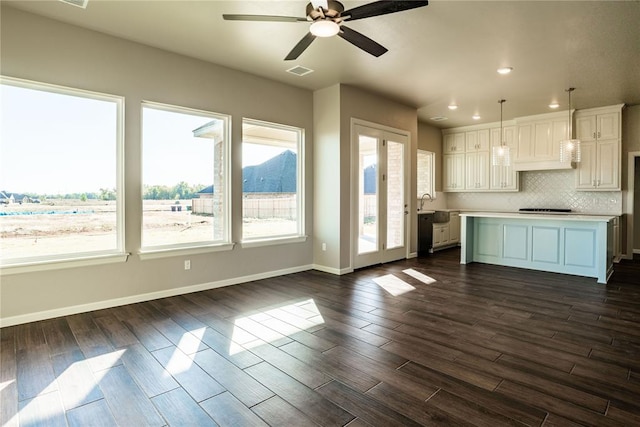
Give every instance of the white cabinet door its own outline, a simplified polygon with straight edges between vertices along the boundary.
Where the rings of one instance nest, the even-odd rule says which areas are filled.
[[[581,161],[578,165],[576,177],[576,189],[583,190],[620,190],[620,182],[621,143],[620,138],[620,106],[579,111],[576,115],[577,138],[581,140]]]
[[[518,125],[517,151],[516,160],[525,161],[532,160],[534,157],[534,146],[533,142],[534,132],[534,126],[530,123]]]
[[[576,137],[582,142],[595,141],[597,136],[596,125],[596,115],[591,115],[581,116],[576,113]]]
[[[514,170],[513,166],[492,166],[490,163],[490,190],[497,191],[517,191],[519,187],[518,172]],[[491,147],[498,146],[503,142],[510,148],[510,156],[512,164],[517,155],[516,132],[515,126],[503,127],[503,132],[504,138],[500,139],[500,128],[491,128]],[[491,154],[490,159],[491,162]]]
[[[465,142],[466,152],[485,151],[490,151],[490,134],[489,129],[482,129],[475,131],[470,131],[465,133]]]
[[[465,154],[445,154],[443,157],[443,191],[463,191],[465,186]]]
[[[576,172],[576,188],[581,189],[592,189],[596,187],[597,152],[596,147],[597,142],[593,140],[591,141],[581,142],[581,161],[578,165]]]
[[[444,135],[444,153],[447,154],[464,153],[465,149],[465,133],[462,132],[449,134]]]
[[[489,190],[490,164],[490,157],[488,152],[466,153],[466,172],[465,170],[466,181],[465,188],[468,190]]]
[[[538,122],[534,124],[533,155],[536,160],[548,159],[552,159],[553,154],[552,133],[552,123],[548,120],[543,122]]]
[[[617,139],[619,136],[619,127],[618,120],[619,114],[617,113],[601,114],[597,115],[597,140]]]
[[[449,243],[459,243],[460,239],[460,219],[459,212],[450,212],[449,231]]]
[[[440,224],[433,224],[433,248],[441,247],[449,244],[450,238],[450,230],[449,223],[444,223]]]
[[[619,167],[619,161],[620,157],[619,148],[619,144],[617,140],[609,140],[605,141],[597,141],[597,167],[596,171],[597,179],[597,189],[610,189],[615,190],[620,188],[619,178],[620,174]]]

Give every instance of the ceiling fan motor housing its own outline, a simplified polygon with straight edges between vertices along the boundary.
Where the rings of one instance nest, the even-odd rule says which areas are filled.
[[[339,17],[344,10],[344,6],[340,2],[333,0],[327,0],[328,9],[318,10],[321,8],[315,9],[312,3],[309,3],[306,8],[306,13],[309,20],[314,21],[320,19],[324,19],[328,18],[334,20]]]

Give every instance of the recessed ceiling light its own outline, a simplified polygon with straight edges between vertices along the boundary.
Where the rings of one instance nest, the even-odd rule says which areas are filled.
[[[511,73],[513,70],[513,68],[511,67],[502,67],[497,70],[498,73],[504,75]]]
[[[481,118],[482,117],[478,114],[476,114],[472,116],[473,120],[480,120]]]
[[[439,116],[434,116],[436,117],[431,117],[430,120],[435,121],[443,121],[448,119],[447,117]]]
[[[451,110],[455,110],[459,107],[457,105],[453,104],[452,104],[448,106],[448,109]]]
[[[552,109],[556,109],[559,108],[559,103],[555,102],[553,102],[549,104],[548,107]]]

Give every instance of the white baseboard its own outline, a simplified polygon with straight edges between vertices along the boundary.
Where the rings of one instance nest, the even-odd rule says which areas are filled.
[[[129,296],[90,303],[31,313],[3,318],[0,318],[0,327],[4,327],[43,320],[97,310],[169,297],[222,287],[254,281],[278,276],[310,270],[315,268],[315,266],[309,265],[295,267],[228,279],[183,287],[175,288],[154,292]]]
[[[321,265],[313,264],[312,268],[316,270],[336,275],[342,275],[350,273],[354,272],[352,268],[348,268],[340,269],[335,268]]]
[[[636,254],[640,254],[640,249],[633,249],[633,253]]]
[[[411,254],[410,252],[407,258],[408,259],[417,258],[418,254],[417,252],[412,252]]]

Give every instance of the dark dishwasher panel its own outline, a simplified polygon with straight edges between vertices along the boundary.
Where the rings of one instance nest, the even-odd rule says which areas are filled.
[[[418,214],[418,255],[429,255],[432,251],[433,233],[433,229],[434,213],[427,213],[423,214]]]

